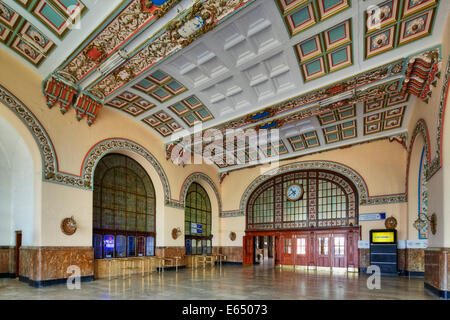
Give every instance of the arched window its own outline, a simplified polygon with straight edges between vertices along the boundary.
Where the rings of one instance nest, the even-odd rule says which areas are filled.
[[[265,182],[254,191],[250,197],[247,206],[247,230],[260,230],[339,227],[352,226],[358,225],[357,191],[352,182],[345,177],[334,172],[323,170],[309,170],[305,171],[292,172],[277,176]],[[288,199],[287,191],[291,185],[300,185],[304,192],[300,199]]]
[[[211,216],[211,207],[210,200],[204,188],[199,184],[194,182],[189,187],[185,201],[185,241],[186,255],[207,254],[212,253]]]
[[[94,178],[93,223],[94,238],[93,242],[95,258],[117,258],[135,256],[154,256],[155,242],[155,191],[151,180],[145,171],[137,162],[130,158],[119,154],[111,154],[102,158],[96,168]]]

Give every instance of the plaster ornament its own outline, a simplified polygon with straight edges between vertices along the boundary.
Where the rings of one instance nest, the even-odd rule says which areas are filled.
[[[38,32],[35,30],[30,30],[29,36],[39,45],[43,47],[45,46],[46,42],[45,38]]]
[[[76,232],[77,228],[77,224],[73,216],[72,217],[63,219],[61,225],[61,229],[64,234],[68,235],[72,235]]]
[[[425,22],[423,18],[421,17],[412,21],[408,26],[406,30],[406,36],[408,36],[416,33],[422,29],[424,28]]]
[[[374,49],[376,49],[383,46],[387,43],[388,39],[387,35],[384,33],[381,34],[376,36],[373,40],[372,45]]]
[[[24,42],[20,42],[18,45],[19,48],[26,54],[33,59],[35,59],[37,57],[38,53],[29,45]]]
[[[183,26],[178,29],[178,33],[184,38],[188,38],[192,35],[197,31],[202,28],[205,22],[202,17],[201,17],[197,15],[192,19],[186,22]]]
[[[10,20],[11,16],[11,14],[9,10],[8,10],[6,6],[0,3],[0,15],[6,19],[6,20]]]

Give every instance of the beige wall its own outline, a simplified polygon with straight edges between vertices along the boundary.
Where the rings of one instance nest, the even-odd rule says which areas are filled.
[[[209,176],[220,191],[220,187],[216,169],[208,165],[190,165],[185,167],[177,166],[166,160],[161,139],[148,128],[122,113],[107,107],[102,109],[95,124],[89,127],[84,119],[80,121],[76,120],[74,110],[62,115],[57,106],[49,109],[45,103],[45,99],[41,91],[41,79],[34,71],[15,59],[5,51],[0,51],[0,84],[14,94],[31,110],[50,136],[58,158],[59,171],[75,175],[80,175],[84,159],[91,148],[102,140],[114,138],[129,139],[143,146],[159,161],[169,181],[171,193],[170,197],[175,200],[180,200],[180,194],[183,183],[188,176],[195,172],[201,172]],[[4,106],[0,107],[0,115],[12,124],[28,145],[37,169],[35,179],[38,186],[36,194],[35,219],[36,238],[33,245],[38,246],[92,246],[92,191],[80,189],[48,182],[42,182],[42,169],[41,156],[33,137],[17,116]],[[173,227],[180,227],[184,231],[184,219],[183,210],[165,206],[163,185],[154,167],[142,157],[127,150],[117,151],[135,159],[145,168],[154,183],[157,200],[157,246],[183,246],[183,237],[173,241],[170,233]],[[79,227],[74,236],[65,236],[60,229],[61,219],[74,215]],[[217,198],[208,184],[205,188],[210,196],[213,208],[213,231],[219,233],[219,211]]]
[[[58,156],[60,171],[79,175],[84,158],[90,149],[101,140],[113,138],[131,139],[151,152],[160,163],[169,180],[172,199],[179,200],[182,184],[191,173],[204,172],[214,181],[222,197],[223,210],[238,210],[242,194],[247,187],[261,172],[258,167],[231,172],[220,185],[215,167],[204,165],[191,165],[179,167],[166,160],[160,137],[144,125],[118,111],[107,108],[102,109],[95,124],[89,128],[85,120],[77,121],[73,110],[62,116],[56,105],[49,111],[41,91],[41,78],[25,64],[19,62],[5,51],[0,51],[0,84],[15,94],[38,118],[51,138]],[[35,198],[35,234],[34,245],[89,246],[92,240],[92,192],[52,183],[42,182],[41,161],[39,151],[30,133],[15,115],[4,107],[0,105],[0,115],[12,123],[29,147],[36,167],[35,176],[36,191]],[[381,140],[346,148],[306,156],[281,162],[280,165],[299,161],[322,160],[339,162],[357,171],[365,180],[370,196],[405,193],[407,152],[400,144]],[[173,227],[180,227],[183,231],[184,221],[183,210],[164,206],[162,184],[155,170],[141,157],[124,151],[143,165],[154,182],[157,198],[157,246],[183,246],[183,236],[174,241],[170,234]],[[438,233],[429,239],[433,246],[450,246],[450,201],[445,201],[444,196],[450,188],[450,163],[429,181],[430,199],[430,213],[435,212],[438,216]],[[213,200],[213,233],[218,235],[213,238],[213,245],[241,246],[245,225],[245,217],[218,218],[218,202]],[[417,99],[408,127],[410,138],[418,119],[426,120],[430,136],[432,158],[437,150],[436,139],[439,101],[442,85],[442,77],[428,105]],[[407,239],[415,235],[410,230],[414,212],[413,207],[401,202],[393,205],[360,206],[360,213],[386,212],[387,216],[394,215],[399,222],[399,239]],[[60,231],[59,225],[62,219],[73,214],[79,223],[79,229],[75,235],[70,237],[63,235]],[[450,20],[444,34],[443,56],[445,64],[450,51],[449,38]],[[363,239],[367,239],[368,229],[382,227],[383,222],[362,222]],[[450,162],[450,151],[448,139],[444,139],[444,162]],[[216,197],[209,185],[202,183],[212,199]],[[237,239],[232,242],[228,236],[231,231],[237,232]],[[448,124],[442,136],[450,136]],[[412,161],[416,160],[418,152],[414,152]]]
[[[428,210],[429,214],[436,213],[437,217],[437,232],[435,235],[429,234],[429,247],[450,247],[450,203],[448,193],[450,190],[450,174],[449,170],[450,142],[448,139],[450,133],[448,124],[442,133],[443,145],[443,166],[427,183],[429,194],[429,206]],[[425,121],[428,129],[430,148],[431,160],[435,159],[438,148],[437,138],[439,119],[439,109],[445,73],[450,52],[450,19],[447,19],[447,23],[442,36],[442,76],[438,79],[436,88],[433,88],[433,93],[431,98],[427,104],[417,98],[409,124],[409,141],[412,137],[412,134],[417,122],[421,119]],[[417,138],[412,149],[411,162],[412,166],[419,161],[420,155],[417,150],[423,142],[422,138]],[[416,188],[408,194],[411,208],[414,204],[414,199],[417,204]],[[444,123],[449,124],[448,99],[447,100],[447,111],[445,116]],[[409,179],[412,180],[416,179],[414,170],[411,170]],[[418,213],[413,210],[409,210],[409,215],[413,214],[416,218]],[[415,218],[410,216],[409,219],[411,222]],[[409,227],[415,230],[410,223]]]
[[[344,149],[340,149],[306,156],[280,162],[280,166],[295,162],[318,160],[337,162],[351,168],[359,173],[366,182],[370,196],[375,196],[405,193],[405,166],[407,154],[406,150],[399,143],[380,140],[374,142],[357,145]],[[260,175],[260,168],[251,168],[232,172],[224,180],[222,184],[222,196],[224,200],[224,210],[238,210],[242,195],[251,182]],[[399,239],[407,239],[406,218],[406,203],[366,206],[360,206],[360,213],[376,213],[385,212],[387,217],[392,216],[396,217],[398,221]],[[226,233],[220,236],[226,245],[232,245],[236,243],[242,243],[242,240],[232,242],[227,239],[229,231],[237,232],[238,236],[243,234],[245,227],[245,218],[223,218],[222,229]],[[375,228],[384,228],[384,221],[365,221],[360,223],[362,227],[362,240],[368,240],[368,230]]]

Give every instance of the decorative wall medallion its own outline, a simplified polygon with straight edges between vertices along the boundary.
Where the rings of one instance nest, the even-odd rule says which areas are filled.
[[[173,228],[171,234],[173,239],[176,240],[182,233],[181,229],[179,227],[177,228]]]
[[[392,217],[388,217],[385,221],[385,227],[388,229],[395,229],[397,226],[397,221],[395,217],[391,216]]]
[[[230,232],[229,237],[231,241],[235,241],[236,239],[236,233],[234,232]]]
[[[77,224],[73,216],[72,217],[63,219],[61,223],[61,229],[64,234],[68,235],[72,235],[76,232],[77,228]]]

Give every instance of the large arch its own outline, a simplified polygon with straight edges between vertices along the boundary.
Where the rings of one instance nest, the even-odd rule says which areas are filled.
[[[190,185],[195,182],[201,185],[206,191],[211,202],[212,220],[212,234],[217,236],[213,236],[213,247],[218,246],[219,244],[219,219],[222,215],[222,203],[219,191],[212,179],[207,175],[203,173],[199,172],[194,172],[187,177],[183,183],[180,192],[180,204],[184,209],[185,205],[186,196]]]
[[[179,198],[182,206],[185,207],[185,201],[186,195],[190,185],[194,182],[199,182],[204,188],[203,184],[206,183],[210,187],[214,194],[217,201],[219,216],[222,211],[222,203],[219,191],[215,184],[209,176],[203,173],[199,172],[194,172],[187,177],[183,183],[182,188],[181,186],[180,194]],[[213,196],[209,194],[210,198]]]
[[[22,231],[22,244],[25,246],[33,246],[38,237],[35,231],[35,222],[40,219],[35,219],[35,198],[34,196],[36,188],[34,181],[34,175],[35,165],[31,156],[31,153],[24,140],[14,127],[4,118],[0,116],[0,220],[0,245],[12,246],[15,245],[15,231]]]
[[[81,177],[88,187],[92,190],[95,169],[100,160],[106,155],[112,153],[116,153],[126,155],[140,164],[149,176],[154,186],[156,199],[156,240],[157,244],[164,243],[165,232],[164,228],[165,218],[164,214],[165,210],[164,206],[173,202],[170,197],[171,194],[168,179],[161,165],[151,153],[147,149],[132,141],[120,138],[112,138],[101,141],[94,145],[86,155],[81,170]]]
[[[157,180],[160,181],[162,188],[162,197],[165,201],[165,205],[171,202],[170,194],[171,195],[168,179],[161,165],[155,157],[145,148],[137,143],[127,139],[119,138],[110,138],[99,142],[92,147],[87,154],[84,159],[81,171],[81,176],[84,181],[85,186],[91,189],[93,185],[94,173],[96,167],[101,158],[110,153],[122,153],[132,158],[137,161],[146,168],[151,168],[149,174],[153,180],[156,174]],[[144,163],[150,164],[150,167]]]
[[[412,150],[419,135],[422,139],[423,143],[423,147],[425,148],[425,155],[424,153],[426,163],[425,167],[428,168],[431,163],[431,156],[430,141],[427,124],[424,119],[419,119],[416,124],[412,133],[408,149],[408,155],[406,171],[406,194],[408,197],[408,192],[409,176],[411,161],[411,156]]]
[[[412,134],[408,150],[407,168],[406,177],[406,187],[408,200],[407,207],[407,238],[413,240],[418,239],[420,234],[412,227],[415,221],[418,217],[418,212],[421,211],[421,204],[422,196],[421,191],[425,177],[425,169],[430,165],[430,149],[428,132],[426,122],[421,118],[416,124],[415,128]]]
[[[270,179],[275,175],[305,169],[324,169],[342,174],[348,178],[357,188],[360,204],[366,204],[370,202],[368,188],[363,178],[354,170],[349,167],[339,163],[328,161],[304,161],[302,162],[297,162],[288,164],[271,170],[253,180],[246,189],[241,197],[240,206],[240,214],[245,215],[247,203],[251,195],[261,184]]]

